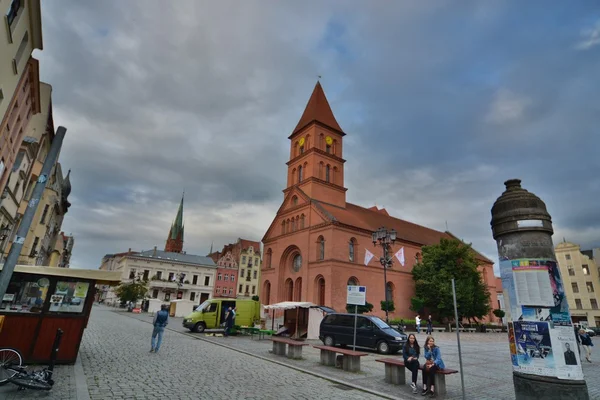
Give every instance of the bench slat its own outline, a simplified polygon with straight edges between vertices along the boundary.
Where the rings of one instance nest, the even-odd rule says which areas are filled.
[[[290,339],[277,337],[271,337],[271,339],[270,340],[274,342],[284,343],[290,345],[301,346],[305,346],[310,345],[307,343],[298,341]]]
[[[385,358],[387,359],[376,359],[375,361],[398,366],[402,367],[406,367],[403,361],[399,359],[389,358]],[[445,368],[443,369],[437,369],[436,373],[445,375],[454,374],[459,372],[458,370],[448,369],[449,368]],[[424,365],[420,365],[418,369],[423,370],[424,369]]]
[[[357,357],[369,355],[367,354],[369,353],[358,352],[356,351],[343,349],[334,347],[328,346],[313,345],[313,348],[316,348],[322,350],[329,351],[346,355],[351,356],[359,356]]]

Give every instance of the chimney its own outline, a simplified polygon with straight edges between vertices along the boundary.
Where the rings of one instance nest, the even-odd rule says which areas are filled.
[[[154,246],[153,255],[153,257],[156,257],[157,253],[157,248],[158,247]]]
[[[131,254],[132,253],[132,249],[130,248],[129,247],[128,253]]]

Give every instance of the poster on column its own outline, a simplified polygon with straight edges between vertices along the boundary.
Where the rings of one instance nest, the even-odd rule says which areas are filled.
[[[509,339],[513,369],[519,372],[543,376],[553,376],[562,379],[583,379],[583,375],[575,337],[563,283],[557,263],[553,260],[539,259],[504,259],[499,262],[507,316],[509,320]]]

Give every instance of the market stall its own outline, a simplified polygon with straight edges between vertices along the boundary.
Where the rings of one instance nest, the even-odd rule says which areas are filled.
[[[319,338],[319,332],[320,324],[324,316],[336,311],[330,308],[313,304],[309,302],[297,302],[287,301],[283,302],[264,306],[264,309],[273,311],[271,318],[272,329],[286,334],[295,339],[305,338],[310,340]],[[283,318],[281,326],[274,327],[275,314],[278,310],[280,312],[283,311]]]
[[[0,345],[19,349],[26,363],[48,363],[53,342],[57,328],[64,330],[62,342],[57,357],[56,363],[75,363],[84,330],[87,324],[94,299],[96,284],[115,285],[120,283],[121,273],[104,271],[32,266],[16,266],[7,290],[0,303],[0,316],[5,316],[0,332]]]

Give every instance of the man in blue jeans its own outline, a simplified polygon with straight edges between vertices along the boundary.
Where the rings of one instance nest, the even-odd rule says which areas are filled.
[[[163,304],[160,311],[155,314],[153,322],[154,329],[153,330],[151,342],[151,348],[150,352],[158,353],[161,345],[163,336],[164,330],[168,323],[169,314],[168,309],[168,305]],[[156,339],[158,335],[158,341]]]

